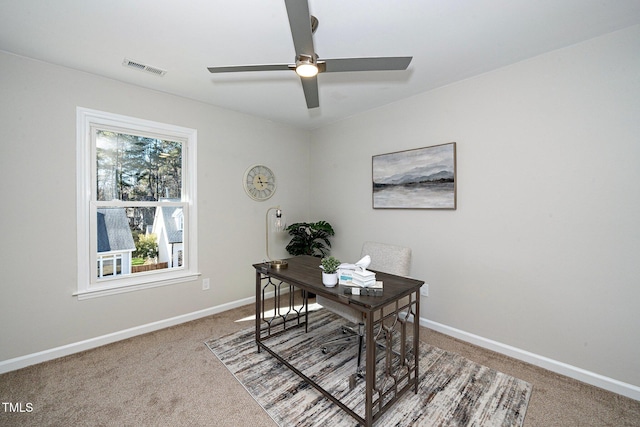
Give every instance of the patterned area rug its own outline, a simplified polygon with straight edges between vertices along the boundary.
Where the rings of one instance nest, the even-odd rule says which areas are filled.
[[[417,395],[411,389],[387,412],[375,424],[381,426],[522,426],[532,388],[528,383],[476,363],[454,353],[420,342],[420,385]],[[253,327],[220,338],[209,340],[205,344],[225,365],[279,426],[331,426],[356,425],[355,420],[265,351],[257,353]],[[322,353],[320,344],[335,337],[344,320],[325,310],[309,313],[309,333],[305,334],[302,328],[289,331],[269,342],[270,348],[277,348],[278,354],[286,356],[287,360],[358,413],[363,414],[364,381],[360,380],[355,389],[349,390],[349,375],[355,371],[355,347],[339,347],[327,354]]]

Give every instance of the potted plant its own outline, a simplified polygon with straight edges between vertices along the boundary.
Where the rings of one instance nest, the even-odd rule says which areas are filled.
[[[331,245],[329,237],[334,235],[334,231],[331,225],[325,221],[319,221],[311,223],[301,222],[292,224],[286,229],[292,238],[286,248],[289,254],[296,256],[299,255],[309,255],[319,257],[325,257],[329,252]]]
[[[338,282],[338,277],[337,270],[341,263],[339,260],[332,256],[321,259],[322,276],[323,284],[328,287],[334,287]]]

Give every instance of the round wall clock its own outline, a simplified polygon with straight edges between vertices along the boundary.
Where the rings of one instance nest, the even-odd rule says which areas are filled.
[[[269,168],[263,165],[254,165],[247,169],[244,175],[243,183],[246,193],[253,199],[259,201],[267,200],[275,193],[276,187],[276,181],[275,176]]]

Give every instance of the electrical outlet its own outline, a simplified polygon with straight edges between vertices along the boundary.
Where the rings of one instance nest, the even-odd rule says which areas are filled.
[[[210,279],[208,278],[206,278],[202,280],[202,290],[209,290],[210,288]]]
[[[423,296],[428,297],[429,295],[429,285],[425,283],[425,284],[422,285],[420,289],[420,294]]]

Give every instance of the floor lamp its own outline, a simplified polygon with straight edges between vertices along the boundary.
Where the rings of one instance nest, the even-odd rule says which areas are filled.
[[[270,268],[280,269],[284,269],[288,267],[287,261],[281,260],[271,260],[269,253],[269,228],[270,223],[269,218],[269,213],[273,210],[275,210],[275,214],[273,222],[273,230],[280,232],[284,230],[286,226],[284,217],[282,211],[279,206],[275,206],[268,209],[266,213],[265,225],[266,231],[266,248],[267,262]]]

